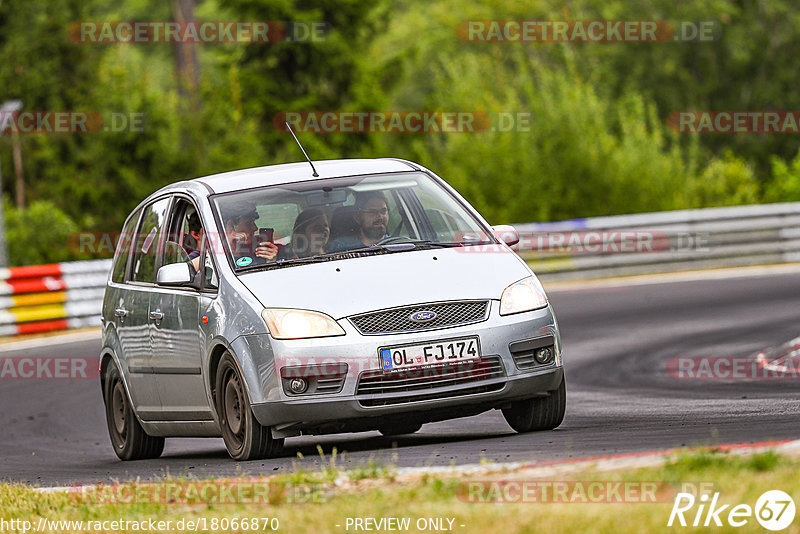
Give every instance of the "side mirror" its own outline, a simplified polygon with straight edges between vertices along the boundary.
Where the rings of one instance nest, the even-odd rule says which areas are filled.
[[[175,263],[164,265],[157,271],[156,284],[163,286],[186,286],[191,284],[192,280],[192,275],[189,264],[185,262],[178,262],[180,263]]]
[[[520,239],[517,231],[512,225],[498,225],[491,228],[494,235],[496,237],[511,247],[519,243]]]

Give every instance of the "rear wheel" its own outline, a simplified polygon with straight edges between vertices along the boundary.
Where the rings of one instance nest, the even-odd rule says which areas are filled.
[[[382,435],[387,437],[408,434],[412,434],[420,430],[422,424],[406,424],[402,425],[398,425],[379,429],[379,431]]]
[[[108,363],[105,373],[104,390],[104,401],[108,430],[116,455],[123,460],[134,460],[158,458],[164,450],[165,441],[164,437],[155,437],[147,435],[133,412],[122,378],[116,365],[113,361]]]
[[[273,457],[279,453],[285,440],[273,438],[269,427],[263,426],[257,421],[253,413],[245,387],[243,379],[230,353],[226,352],[221,359],[216,377],[215,402],[224,441],[229,454],[234,460],[243,461]]]
[[[547,397],[539,397],[515,402],[511,407],[503,409],[502,412],[507,422],[515,431],[522,433],[554,429],[560,425],[564,417],[566,405],[566,386],[563,376],[558,389],[551,391]]]

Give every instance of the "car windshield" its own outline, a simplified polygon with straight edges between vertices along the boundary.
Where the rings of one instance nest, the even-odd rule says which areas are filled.
[[[261,268],[277,268],[365,255],[404,252],[429,248],[495,243],[491,233],[450,193],[425,173],[416,172],[326,179],[272,186],[216,195],[212,200],[223,234],[224,249],[237,271]]]

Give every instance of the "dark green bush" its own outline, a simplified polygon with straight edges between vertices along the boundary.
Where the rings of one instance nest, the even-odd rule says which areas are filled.
[[[9,254],[9,262],[11,266],[51,263],[82,258],[79,254],[71,251],[67,241],[77,233],[78,227],[72,219],[50,201],[40,200],[34,202],[26,209],[19,209],[6,201],[4,208],[6,223],[6,236]]]

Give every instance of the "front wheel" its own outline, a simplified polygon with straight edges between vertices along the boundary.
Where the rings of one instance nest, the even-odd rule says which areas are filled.
[[[158,458],[163,452],[165,441],[164,437],[155,437],[147,435],[133,412],[122,378],[116,365],[113,361],[108,363],[105,373],[104,389],[103,393],[108,430],[116,455],[123,460],[134,460]]]
[[[219,365],[216,379],[215,402],[221,428],[223,440],[230,455],[236,461],[246,461],[274,457],[280,452],[284,442],[283,438],[274,439],[271,434],[270,428],[260,424],[254,416],[244,384],[244,381],[230,353],[225,352]]]
[[[515,431],[522,433],[554,429],[562,423],[565,414],[566,402],[566,389],[565,380],[563,376],[558,389],[550,392],[547,397],[539,397],[515,402],[511,407],[503,409],[502,412],[507,422]]]

